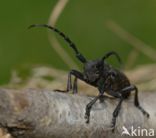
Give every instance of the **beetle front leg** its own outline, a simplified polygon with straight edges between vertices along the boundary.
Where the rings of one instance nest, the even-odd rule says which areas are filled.
[[[77,77],[74,78],[73,89],[73,94],[77,94],[78,92],[77,81]]]
[[[86,123],[89,123],[90,116],[90,112],[92,107],[101,96],[102,95],[98,95],[98,96],[93,99],[93,100],[88,103],[86,107],[86,111],[85,115]]]
[[[53,91],[62,92],[68,92],[72,89],[71,78],[71,70],[68,75],[67,87],[66,90],[62,90],[56,89]]]
[[[74,70],[71,70],[68,75],[67,87],[66,90],[62,90],[56,89],[53,91],[64,92],[69,92],[72,88],[72,84],[71,77],[72,75],[76,77],[75,78],[73,86],[73,93],[77,93],[77,79],[79,79],[83,81],[84,81],[84,78],[82,73],[78,71]]]
[[[112,126],[112,132],[114,132],[116,123],[116,119],[118,116],[119,112],[121,108],[121,105],[123,101],[123,98],[121,96],[120,100],[113,113],[112,124],[111,128]]]
[[[121,94],[120,92],[108,91],[108,95],[109,94],[114,97],[121,99],[120,100],[118,104],[113,112],[113,116],[111,124],[112,132],[114,132],[116,123],[116,120],[120,111],[121,107],[121,105],[124,99]]]

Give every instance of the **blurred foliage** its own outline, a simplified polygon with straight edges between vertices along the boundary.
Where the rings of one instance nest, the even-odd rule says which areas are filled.
[[[154,0],[146,1],[148,0],[129,0],[131,1],[124,0],[120,0],[116,1],[112,0],[99,0],[95,1],[85,0],[79,0],[75,1],[69,1],[63,12],[60,17],[56,26],[61,30],[67,34],[77,45],[81,52],[85,55],[90,59],[101,57],[105,53],[110,50],[114,50],[118,52],[124,60],[124,64],[132,48],[130,45],[122,40],[114,34],[105,26],[105,22],[109,19],[113,20],[128,31],[151,46],[151,47],[155,48],[156,42],[155,35],[156,37],[156,18],[155,14],[156,10],[156,1]],[[0,18],[1,16],[0,25],[0,84],[8,82],[12,69],[21,69],[24,67],[30,68],[34,65],[38,64],[43,65],[48,65],[53,66],[57,68],[64,69],[69,69],[60,58],[50,46],[47,35],[47,30],[43,29],[27,30],[28,26],[35,23],[47,23],[50,13],[57,1],[58,0],[48,0],[44,1],[40,0],[36,0],[32,1],[28,0],[16,0],[12,1],[1,1],[0,4]],[[135,66],[140,64],[153,63],[150,59],[142,54],[140,54],[136,61]],[[58,37],[61,42],[62,46],[66,49],[73,59],[77,62],[75,57],[73,55],[73,51]],[[22,71],[24,75],[30,72],[26,71]],[[114,62],[116,60],[112,60],[113,64],[116,65]]]
[[[3,86],[3,88],[16,89],[20,90],[25,89],[31,88],[38,89],[48,89],[52,90],[57,89],[65,90],[67,86],[67,76],[68,72],[54,68],[46,66],[35,66],[30,69],[30,71],[28,68],[27,71],[29,70],[29,74],[27,73],[26,77],[22,77],[24,76],[20,73],[22,72],[13,71],[12,74],[12,76],[9,83],[8,84]],[[156,68],[156,64],[152,64],[150,65],[143,65],[129,71],[125,71],[126,75],[129,79],[131,83],[137,85],[137,86],[141,92],[154,92],[156,89],[156,84],[155,86],[156,80],[156,71],[155,73]],[[87,84],[80,80],[78,80],[78,88],[79,94],[94,96],[98,94],[98,89],[92,86]]]

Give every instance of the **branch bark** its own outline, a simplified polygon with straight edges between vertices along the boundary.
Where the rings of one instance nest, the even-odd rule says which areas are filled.
[[[156,112],[155,107],[156,103],[155,96],[156,98],[156,93],[148,93],[144,92],[139,95],[141,105],[150,113],[150,118],[148,119],[142,115],[142,114],[138,109],[134,107],[133,100],[133,94],[130,99],[123,102],[121,110],[117,119],[115,133],[111,132],[110,125],[112,117],[112,113],[117,105],[118,101],[117,99],[105,98],[103,103],[97,102],[93,107],[92,112],[91,110],[90,124],[86,124],[84,119],[85,109],[86,104],[93,98],[84,96],[60,93],[54,92],[47,90],[41,90],[29,89],[22,91],[4,89],[0,89],[0,123],[1,127],[6,128],[10,134],[17,138],[81,138],[106,138],[104,137],[110,138],[114,137],[117,138],[121,137],[122,125],[129,129],[133,126],[135,128],[141,127],[142,128],[151,128],[156,129]]]

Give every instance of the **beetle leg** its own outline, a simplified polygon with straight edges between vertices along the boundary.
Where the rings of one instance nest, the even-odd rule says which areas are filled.
[[[120,100],[118,104],[113,112],[113,116],[111,124],[112,130],[113,133],[115,128],[116,123],[116,119],[118,116],[119,112],[121,108],[121,105],[124,99],[121,94],[122,93],[111,91],[110,91],[107,93],[114,97],[119,98],[120,98]]]
[[[131,85],[127,87],[122,90],[121,93],[123,93],[127,91],[135,91],[134,101],[134,105],[143,113],[143,115],[147,116],[148,119],[149,117],[149,113],[146,112],[143,108],[144,107],[141,107],[139,102],[138,95],[138,90],[136,86],[135,85]]]
[[[121,105],[123,101],[123,98],[121,96],[120,100],[113,113],[112,124],[111,128],[112,126],[112,132],[114,132],[116,121],[116,119],[118,115],[121,108]]]
[[[93,100],[88,103],[86,107],[86,111],[85,115],[86,123],[89,123],[90,116],[90,112],[92,107],[100,97],[102,95],[98,95],[98,96],[93,99]]]
[[[71,77],[72,75],[75,76],[74,84],[73,89],[73,93],[77,93],[77,78],[83,81],[84,81],[84,78],[82,73],[78,71],[74,70],[71,70],[68,75],[67,87],[66,90],[62,90],[56,89],[53,91],[64,92],[69,92],[72,88],[72,84]]]
[[[68,74],[68,77],[67,86],[66,90],[62,90],[56,89],[53,91],[64,92],[68,92],[72,89],[71,78],[71,70]]]
[[[138,90],[136,86],[132,85],[131,85],[127,87],[125,87],[125,88],[118,92],[109,91],[108,94],[109,94],[117,98],[120,98],[120,101],[113,113],[112,126],[114,132],[115,123],[116,125],[116,119],[118,115],[121,105],[122,102],[124,98],[122,97],[122,93],[123,93],[135,90],[135,94],[134,101],[135,106],[145,115],[148,117],[149,117],[149,114],[140,106],[138,98]]]
[[[146,112],[140,105],[138,97],[138,90],[136,86],[133,86],[135,91],[134,104],[145,116],[147,116],[148,119],[150,115],[148,115],[150,114]]]
[[[73,85],[73,94],[77,94],[78,92],[77,81],[77,77],[75,77]]]

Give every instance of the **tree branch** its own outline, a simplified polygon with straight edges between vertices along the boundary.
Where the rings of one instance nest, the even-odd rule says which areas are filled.
[[[46,90],[38,90],[30,89],[23,91],[10,90],[6,89],[0,89],[0,123],[1,127],[6,128],[14,137],[19,138],[70,138],[87,138],[85,137],[94,138],[112,138],[113,136],[116,138],[121,137],[122,127],[130,128],[131,126],[144,128],[156,128],[156,112],[155,107],[156,103],[155,96],[156,98],[156,93],[140,93],[139,97],[141,105],[150,113],[150,119],[148,119],[142,115],[142,114],[138,109],[134,107],[133,102],[133,96],[131,96],[129,100],[125,100],[122,105],[122,108],[117,119],[115,133],[111,132],[110,125],[112,117],[112,113],[117,105],[118,101],[117,99],[109,98],[105,98],[103,103],[97,102],[93,107],[92,112],[91,110],[90,124],[86,124],[84,119],[85,109],[86,104],[89,103],[92,97],[60,93]]]

